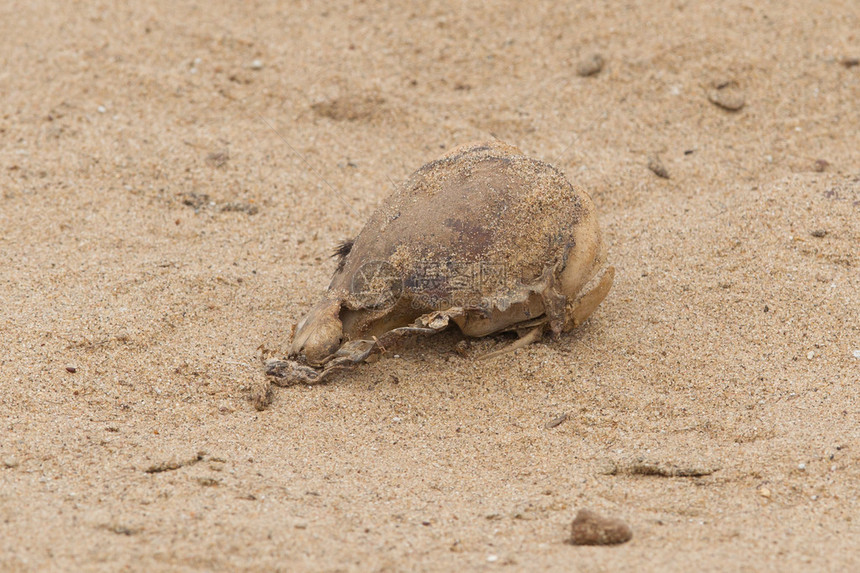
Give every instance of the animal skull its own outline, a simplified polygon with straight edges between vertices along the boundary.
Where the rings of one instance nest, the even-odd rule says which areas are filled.
[[[522,337],[509,347],[486,356],[491,357],[536,340],[547,330],[555,336],[584,322],[598,306],[611,288],[615,270],[610,266],[592,291],[580,293],[606,262],[606,251],[592,200],[584,191],[571,185],[557,169],[541,161],[524,156],[517,148],[497,140],[460,146],[420,168],[378,208],[356,239],[342,244],[335,253],[339,261],[331,283],[322,298],[296,326],[289,360],[268,362],[267,373],[290,383],[313,383],[325,380],[332,372],[352,366],[407,334],[434,334],[454,323],[466,336],[479,337],[513,329]]]

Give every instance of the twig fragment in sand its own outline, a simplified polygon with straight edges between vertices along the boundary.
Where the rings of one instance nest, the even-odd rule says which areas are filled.
[[[74,341],[69,343],[66,347],[68,349],[77,349],[90,350],[115,342],[119,342],[127,345],[130,341],[130,337],[126,334],[119,334],[100,340],[94,342],[87,339],[80,341]]]
[[[568,418],[568,413],[563,413],[563,414],[545,423],[545,429],[551,429],[556,427],[560,425],[565,422]]]
[[[145,473],[152,474],[175,470],[198,463],[204,459],[206,454],[204,451],[199,451],[195,457],[187,460],[172,460],[161,462],[154,464],[145,470]]]
[[[104,524],[99,526],[100,528],[115,534],[120,535],[132,536],[142,531],[138,528],[132,527],[120,524]]]
[[[671,463],[647,460],[639,458],[631,461],[621,462],[611,461],[601,473],[605,475],[652,476],[673,478],[678,477],[704,477],[719,471],[720,467],[681,466]]]

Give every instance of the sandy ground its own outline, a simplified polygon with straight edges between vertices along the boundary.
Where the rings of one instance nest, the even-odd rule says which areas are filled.
[[[851,0],[822,2],[641,0],[622,3],[435,3],[187,2],[64,2],[4,0],[0,13],[0,570],[71,570],[430,571],[859,570],[860,522],[860,65],[860,4]],[[338,241],[355,235],[396,183],[453,145],[495,135],[556,166],[593,195],[617,271],[615,289],[587,324],[572,334],[480,364],[473,357],[506,341],[480,340],[465,358],[454,352],[457,332],[414,341],[323,386],[276,388],[269,408],[257,412],[250,400],[265,390],[262,357],[287,352],[291,329],[327,286],[336,263],[328,256]],[[631,524],[634,540],[617,547],[575,547],[565,543],[573,515],[584,506]],[[708,100],[712,86],[731,83],[713,98],[743,97],[744,107],[732,113]],[[596,52],[606,61],[598,75],[579,77],[576,66]],[[657,155],[671,179],[659,178],[646,166]],[[638,475],[638,459],[668,475]]]

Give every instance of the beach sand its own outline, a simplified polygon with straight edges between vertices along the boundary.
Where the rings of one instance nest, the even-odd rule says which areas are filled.
[[[303,2],[6,2],[0,8],[0,559],[1,570],[508,571],[860,570],[860,64],[860,3],[731,0],[717,4],[651,0],[604,4]],[[483,363],[474,358],[511,340],[503,337],[478,340],[461,356],[457,331],[412,341],[323,385],[274,388],[267,409],[253,407],[268,388],[262,359],[287,353],[293,326],[322,294],[337,263],[329,256],[339,241],[355,236],[377,206],[415,169],[458,144],[495,136],[560,169],[594,198],[617,274],[612,292],[588,322],[576,331]],[[574,515],[583,507],[630,524],[633,540],[615,547],[577,547],[566,543]],[[593,76],[577,73],[598,53],[604,66]]]

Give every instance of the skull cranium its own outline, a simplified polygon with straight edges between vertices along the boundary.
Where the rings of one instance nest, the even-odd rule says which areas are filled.
[[[571,185],[555,167],[524,155],[516,148],[498,141],[462,145],[419,169],[377,209],[356,239],[342,244],[335,253],[340,260],[328,289],[320,300],[297,325],[288,361],[269,361],[266,372],[290,383],[323,381],[331,372],[356,364],[403,334],[435,334],[453,322],[466,336],[477,337],[514,329],[523,337],[511,346],[524,346],[548,330],[555,336],[581,323],[595,310],[611,288],[615,269],[609,267],[592,291],[580,293],[605,264],[606,252],[592,200],[585,192]]]

